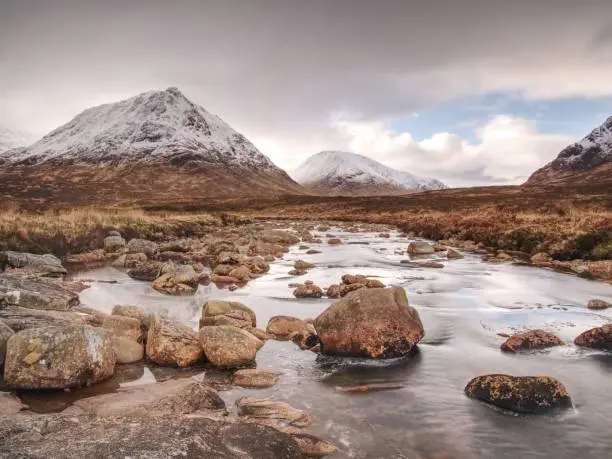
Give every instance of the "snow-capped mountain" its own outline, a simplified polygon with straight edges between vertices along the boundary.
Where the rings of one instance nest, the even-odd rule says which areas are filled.
[[[422,178],[406,172],[393,169],[365,156],[353,153],[337,151],[323,151],[310,157],[290,174],[300,184],[320,192],[336,194],[357,194],[361,195],[376,194],[402,193],[447,188],[441,181]]]
[[[125,203],[143,205],[201,205],[207,198],[288,193],[301,194],[306,191],[290,178],[286,172],[276,166],[249,141],[218,117],[190,101],[175,87],[162,91],[150,91],[122,101],[90,108],[30,146],[12,149],[0,154],[0,194],[14,198],[24,205],[43,207],[51,202],[69,206]]]
[[[8,150],[28,145],[34,141],[35,137],[32,135],[21,131],[17,131],[6,128],[0,126],[0,153],[4,152]]]
[[[538,170],[531,175],[527,182],[529,184],[533,184],[551,182],[566,178],[573,174],[587,172],[604,167],[608,167],[612,165],[612,116],[606,119],[603,124],[592,131],[580,141],[570,145],[563,149],[554,160]]]
[[[128,162],[133,165],[137,162],[168,162],[178,165],[188,162],[201,162],[243,167],[254,167],[268,169],[277,169],[269,159],[257,150],[255,146],[221,119],[188,100],[177,88],[170,88],[164,91],[151,91],[119,102],[102,105],[85,110],[66,124],[56,129],[29,147],[8,152],[4,157],[16,163],[39,164],[47,162],[59,163],[64,162],[90,164],[120,164]]]

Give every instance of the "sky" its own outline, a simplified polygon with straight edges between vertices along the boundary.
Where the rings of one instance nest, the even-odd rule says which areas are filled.
[[[382,0],[178,0],[171,2],[164,0],[0,0],[0,126],[41,136],[64,123],[89,106],[120,100],[153,89],[177,86],[189,99],[216,114],[246,136],[278,165],[291,171],[309,156],[322,150],[342,150],[363,154],[398,169],[441,180],[452,186],[521,183],[536,169],[554,158],[564,146],[581,138],[612,114],[612,2],[608,0]]]

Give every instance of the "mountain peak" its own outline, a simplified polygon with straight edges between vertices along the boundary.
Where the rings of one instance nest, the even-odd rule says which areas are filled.
[[[394,194],[446,188],[444,184],[436,180],[425,179],[406,172],[393,169],[382,164],[369,157],[354,153],[330,150],[320,152],[310,157],[297,168],[291,175],[298,183],[323,192],[350,194]]]
[[[564,148],[555,159],[543,167],[534,172],[526,182],[530,184],[550,182],[565,178],[573,174],[587,172],[600,167],[606,164],[612,164],[612,116],[610,116],[599,126],[594,129],[586,136],[581,140]]]
[[[277,169],[272,162],[244,137],[219,118],[189,100],[174,86],[165,90],[151,91],[114,103],[105,104],[87,109],[67,123],[48,134],[38,142],[24,149],[8,151],[2,159],[23,164],[37,164],[49,161],[105,165],[127,163],[133,165],[137,163],[161,161],[177,165],[188,163],[205,163],[232,166]]]

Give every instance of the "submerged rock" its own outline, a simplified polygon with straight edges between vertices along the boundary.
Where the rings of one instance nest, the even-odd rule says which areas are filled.
[[[593,299],[588,302],[587,307],[588,309],[597,310],[603,310],[608,308],[612,306],[611,304],[603,300],[599,299]]]
[[[312,424],[312,416],[307,412],[294,408],[286,403],[262,398],[248,397],[243,397],[236,400],[236,404],[239,416],[244,416],[256,421],[260,421],[273,420],[286,422],[290,425],[297,427],[306,427]]]
[[[360,289],[335,302],[331,306],[315,319],[314,326],[321,342],[321,350],[323,354],[357,357],[380,358],[393,358],[407,355],[424,336],[424,330],[418,312],[409,305],[404,289],[397,287],[388,288]]]
[[[294,266],[295,270],[300,271],[304,271],[315,267],[315,265],[311,263],[302,260],[299,260],[295,261]]]
[[[174,321],[157,316],[153,316],[150,321],[149,331],[147,336],[146,353],[147,357],[156,364],[164,366],[176,366],[184,368],[195,364],[204,359],[204,354],[202,350],[197,332],[186,326]]]
[[[8,305],[32,309],[65,311],[71,309],[79,304],[79,298],[77,294],[52,282],[34,277],[26,277],[14,274],[2,274],[0,277],[0,293]]]
[[[8,340],[4,376],[7,386],[17,389],[59,389],[89,386],[109,378],[113,375],[116,361],[110,334],[101,329],[97,329],[89,326],[72,326],[63,328],[51,327],[25,330],[17,333]]]
[[[12,268],[22,268],[42,276],[57,277],[65,275],[67,271],[63,266],[60,259],[50,254],[46,254],[42,255],[30,253],[9,251],[0,252],[0,266],[8,266]]]
[[[612,350],[612,324],[608,324],[601,327],[598,327],[585,331],[575,338],[574,343],[578,346],[596,349],[607,350]]]
[[[521,413],[536,414],[545,412],[555,409],[566,409],[572,407],[572,401],[566,389],[561,382],[554,378],[545,376],[531,376],[517,377],[500,374],[491,374],[477,377],[471,380],[465,388],[465,392],[468,397],[477,399],[504,409]]]
[[[266,332],[274,337],[274,339],[282,341],[293,341],[303,349],[309,349],[317,345],[319,341],[313,326],[301,319],[289,316],[279,315],[271,318],[267,324]]]
[[[413,241],[408,244],[407,253],[410,254],[418,255],[431,254],[435,253],[434,247],[430,244],[424,241]]]
[[[531,330],[529,331],[515,334],[509,337],[501,346],[501,350],[508,352],[512,352],[516,353],[525,350],[536,350],[565,344],[562,340],[555,335],[544,330]]]
[[[243,369],[235,372],[233,376],[233,384],[241,387],[258,388],[266,388],[274,386],[278,382],[280,373],[276,371],[256,369]]]
[[[205,326],[200,329],[199,336],[202,348],[206,357],[214,366],[222,368],[237,368],[254,364],[257,352],[264,344],[253,335],[242,329],[231,326]]]
[[[456,250],[451,248],[449,248],[446,253],[447,259],[463,259],[464,257],[463,255]]]
[[[299,432],[291,433],[292,437],[297,444],[301,452],[307,457],[323,457],[334,453],[339,449],[331,443],[309,434]]]
[[[240,328],[247,328],[256,327],[256,313],[242,303],[234,301],[214,300],[210,300],[203,304],[199,327],[219,325],[231,325]]]

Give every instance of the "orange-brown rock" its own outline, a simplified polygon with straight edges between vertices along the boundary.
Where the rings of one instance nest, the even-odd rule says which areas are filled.
[[[501,350],[508,352],[519,352],[523,350],[536,350],[565,344],[562,340],[555,335],[544,330],[530,330],[530,331],[518,333],[511,336],[501,345]]]
[[[335,302],[315,320],[314,326],[321,342],[322,354],[375,358],[392,358],[407,355],[424,336],[424,330],[418,312],[410,306],[404,289],[396,287],[389,288],[361,289]]]
[[[517,377],[501,374],[492,374],[477,377],[471,380],[465,388],[465,394],[469,397],[509,410],[521,413],[542,413],[554,409],[562,409],[571,408],[572,402],[566,389],[561,382],[554,378],[545,376],[531,376]]]
[[[598,327],[585,331],[575,338],[574,343],[578,346],[596,349],[608,350],[612,350],[612,324],[608,324],[601,327]]]

